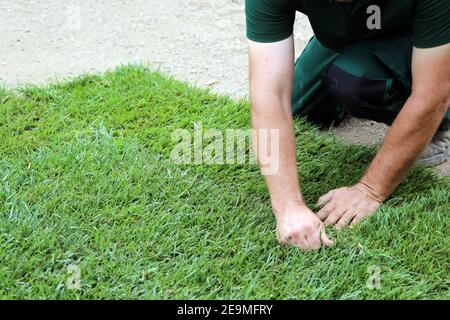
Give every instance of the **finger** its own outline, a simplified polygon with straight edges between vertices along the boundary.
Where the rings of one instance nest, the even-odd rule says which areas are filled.
[[[335,225],[345,213],[346,211],[346,209],[339,207],[332,211],[324,221],[325,225]]]
[[[349,224],[352,220],[358,213],[353,211],[348,211],[340,218],[336,225],[336,229],[339,230],[341,230],[348,226]]]
[[[287,244],[297,247],[303,251],[307,251],[309,247],[309,246],[304,236],[300,234],[298,234],[294,236],[290,236],[287,240]]]
[[[320,230],[318,230],[313,233],[315,234],[311,234],[305,237],[309,245],[309,248],[313,250],[317,250],[320,249],[321,245],[321,237]]]
[[[325,227],[323,225],[320,227],[321,241],[324,247],[329,247],[334,245],[334,242],[328,238],[327,233],[326,235]]]
[[[281,244],[283,244],[283,242],[281,238],[280,233],[278,229],[276,229],[276,237],[277,241]]]
[[[291,244],[292,236],[282,236],[280,232],[277,227],[276,232],[276,238],[279,244],[283,246],[287,246],[287,245]]]
[[[356,215],[353,219],[351,223],[351,226],[353,226],[358,224],[366,217],[362,214],[360,213]]]
[[[337,190],[333,190],[331,191],[319,198],[318,203],[317,201],[317,206],[321,208],[323,207],[332,200],[336,191]]]
[[[330,202],[324,206],[317,214],[318,218],[323,221],[324,221],[335,208],[335,204],[332,202]]]
[[[305,252],[309,251],[310,249],[311,251],[310,246],[306,238],[304,237],[300,237],[290,243],[293,243],[291,244],[297,247],[301,250]]]
[[[276,231],[276,238],[279,244],[282,245],[287,245],[288,243],[287,239],[285,238],[287,237],[282,237],[278,229]]]

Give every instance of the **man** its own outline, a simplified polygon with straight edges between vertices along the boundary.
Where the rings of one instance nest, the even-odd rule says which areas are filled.
[[[255,130],[279,130],[279,160],[278,173],[265,176],[277,222],[277,236],[280,243],[296,246],[303,250],[313,250],[332,244],[325,233],[323,224],[334,225],[339,229],[356,224],[366,217],[374,213],[396,188],[417,160],[428,166],[439,164],[450,156],[450,2],[446,0],[246,0],[247,36],[249,40],[250,90],[252,106],[252,125]],[[319,199],[321,209],[316,216],[305,204],[300,190],[296,164],[295,140],[292,114],[303,117],[321,126],[337,124],[348,114],[387,123],[391,126],[380,149],[366,173],[356,185],[331,191]],[[298,60],[294,65],[293,24],[297,10],[307,15],[315,34]],[[260,162],[262,172],[274,165]],[[258,160],[264,155],[257,151]]]

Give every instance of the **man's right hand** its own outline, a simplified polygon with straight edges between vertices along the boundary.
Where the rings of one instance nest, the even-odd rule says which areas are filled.
[[[287,205],[284,211],[277,214],[277,238],[281,245],[292,245],[297,247],[304,251],[316,250],[320,249],[322,245],[326,247],[332,246],[333,243],[326,234],[324,225],[316,215],[308,208],[305,205],[298,203]]]

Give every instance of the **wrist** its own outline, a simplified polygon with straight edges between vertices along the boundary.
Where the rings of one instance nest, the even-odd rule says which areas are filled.
[[[355,185],[356,188],[367,195],[374,200],[380,203],[381,204],[382,203],[388,198],[389,194],[386,193],[381,191],[381,188],[376,188],[375,184],[371,183],[366,179],[362,178],[360,182]]]
[[[276,218],[281,217],[292,211],[299,208],[303,208],[307,209],[308,208],[303,199],[303,198],[300,197],[299,199],[288,200],[280,203],[274,203],[272,204],[273,212]]]

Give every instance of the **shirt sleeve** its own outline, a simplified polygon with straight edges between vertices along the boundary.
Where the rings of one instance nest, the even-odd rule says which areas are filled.
[[[421,48],[428,48],[435,47],[446,44],[450,42],[450,0],[417,0],[415,10],[414,21],[413,42],[416,47]]]
[[[246,23],[247,29],[247,38],[253,41],[267,43],[280,41],[285,39],[292,35],[295,18],[296,10],[291,8],[289,4],[291,0],[246,0],[245,3]]]

